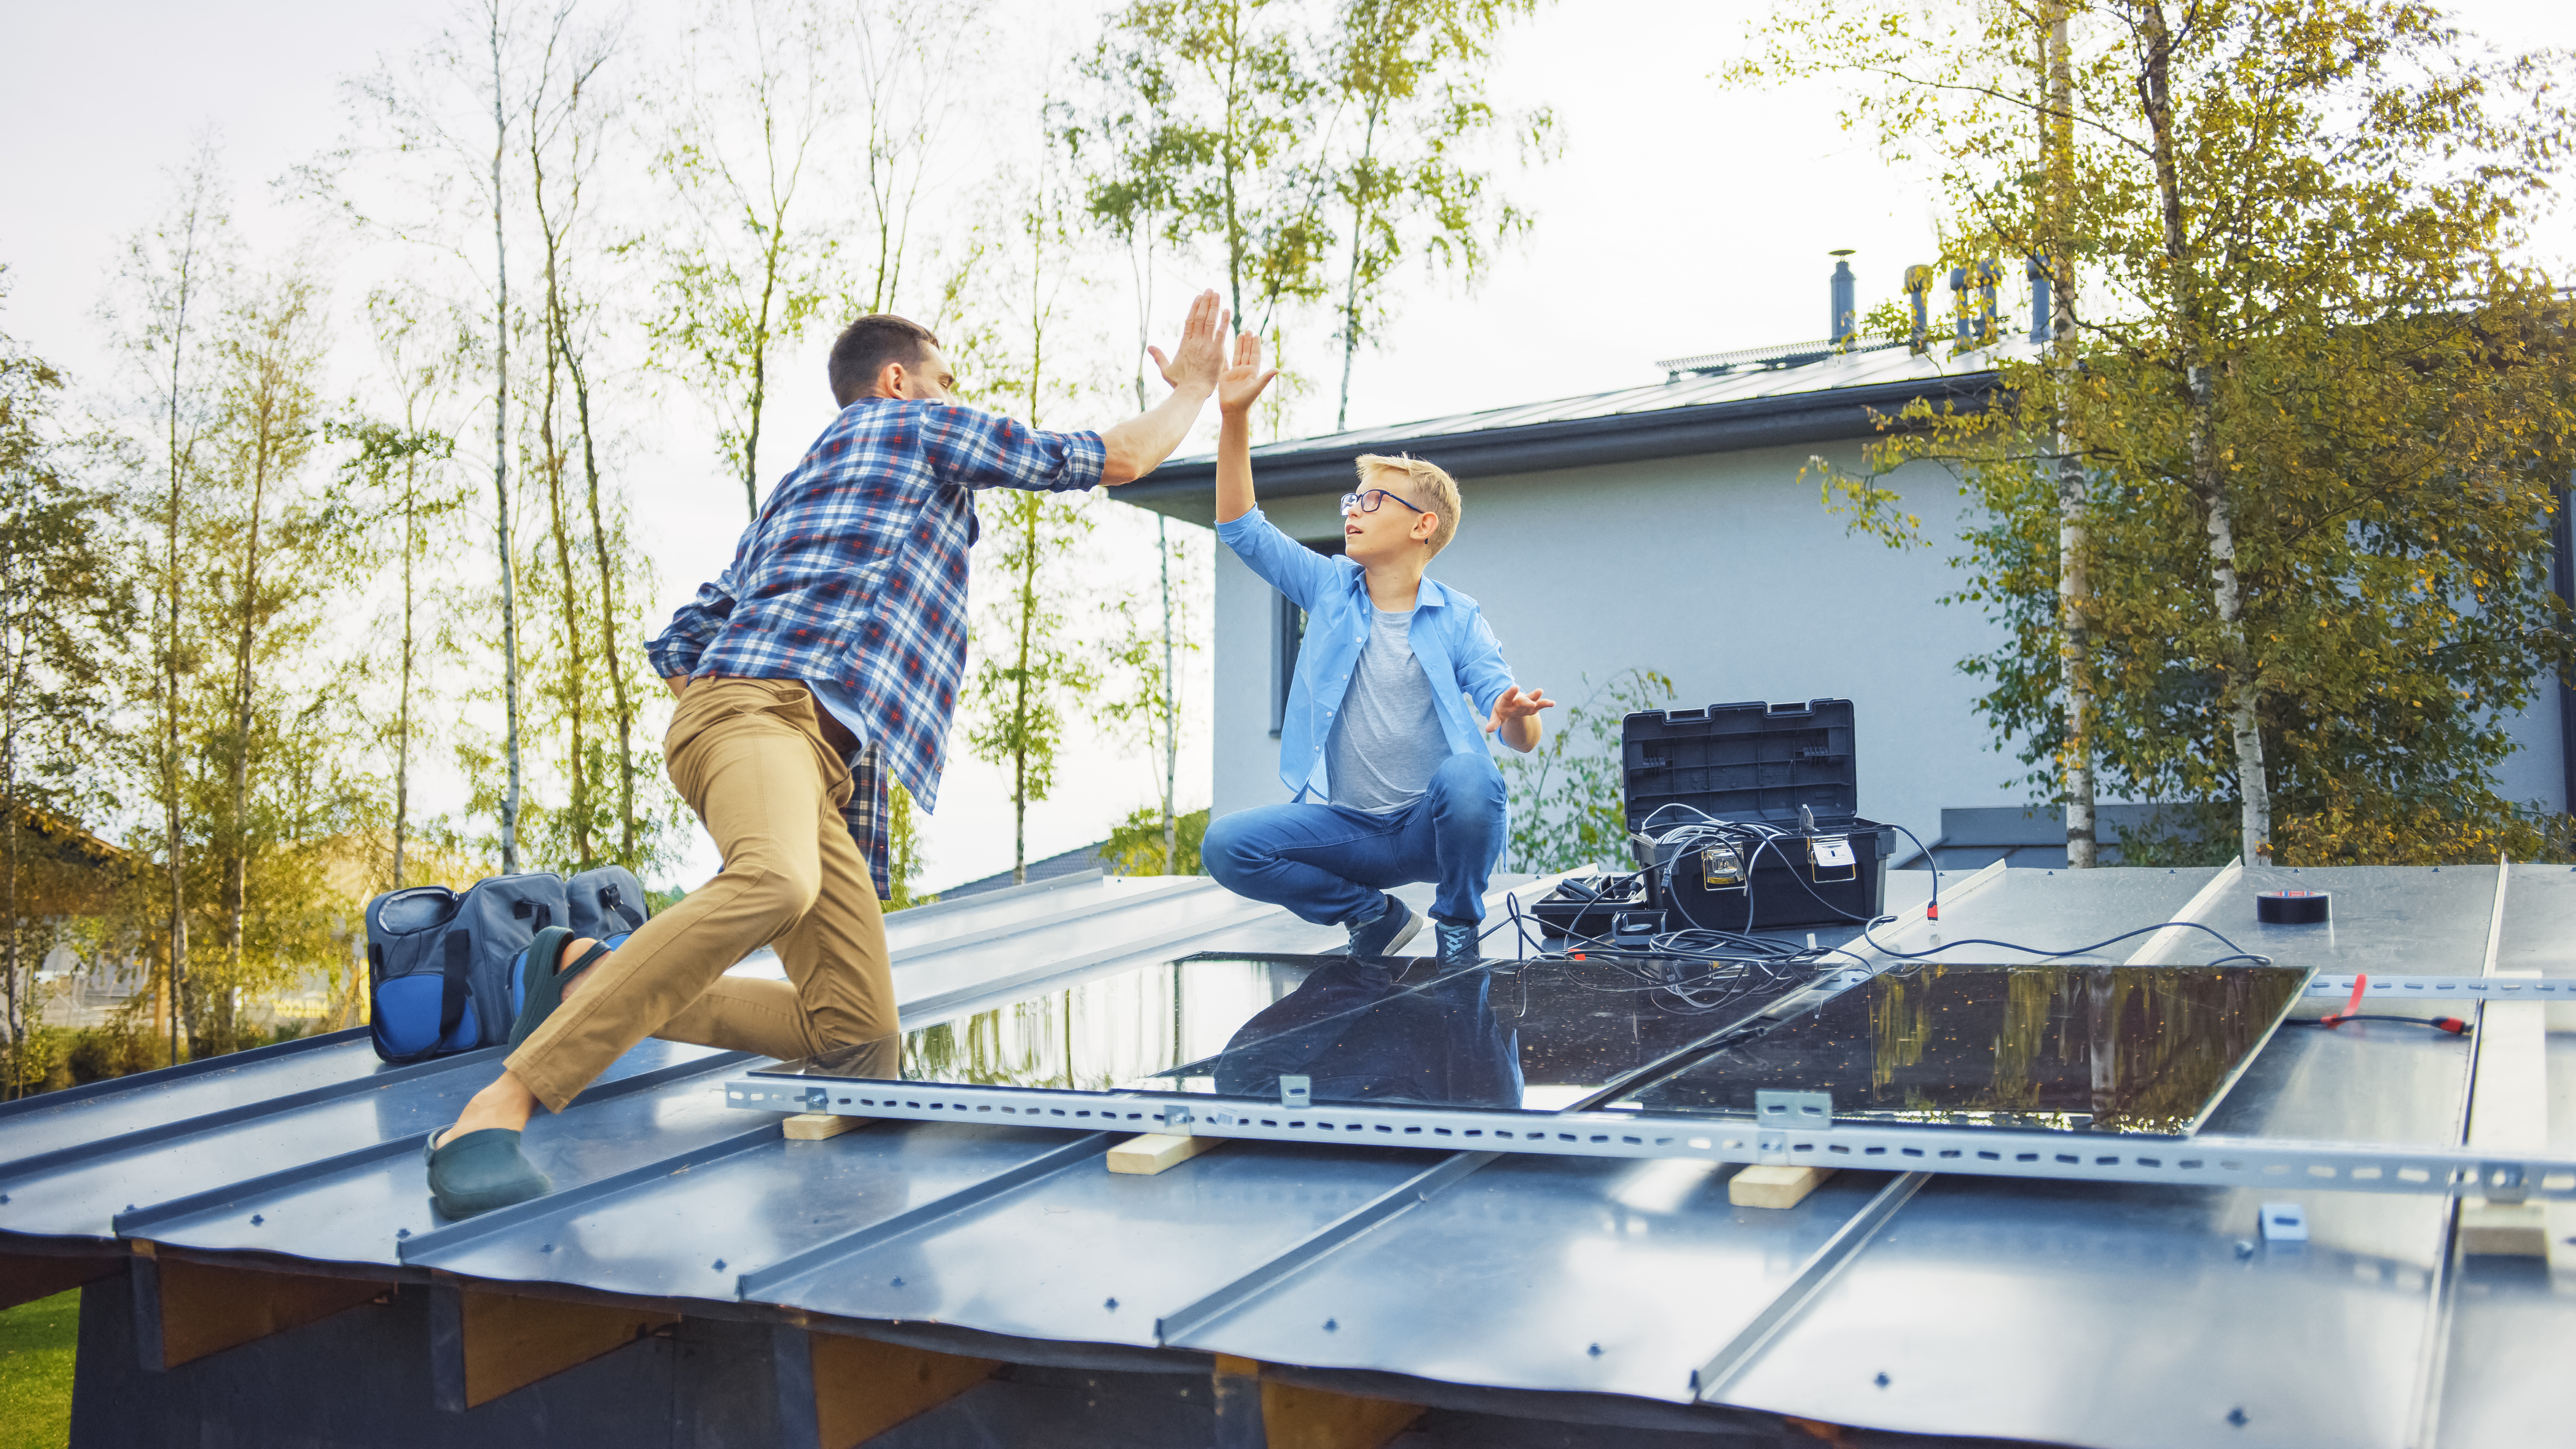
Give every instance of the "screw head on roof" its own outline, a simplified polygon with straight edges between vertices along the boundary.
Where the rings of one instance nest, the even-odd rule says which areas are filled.
[[[2249,1417],[2241,1406],[2231,1409],[2226,1417],[2228,1423],[2234,1426],[2241,1427],[2250,1422]]]
[[[260,1214],[253,1214],[249,1221],[254,1226],[259,1226],[264,1224],[264,1216]]]
[[[398,1239],[407,1239],[411,1234],[411,1230],[407,1228],[399,1228],[396,1235]]]
[[[1337,1320],[1328,1318],[1323,1325],[1325,1332],[1336,1332],[1338,1327]]]
[[[1596,1342],[1589,1345],[1587,1351],[1590,1356],[1598,1357],[1602,1355],[1603,1351],[1600,1345]]]
[[[726,1261],[720,1258],[713,1261],[711,1266],[711,1270],[720,1272],[725,1270],[726,1266]]]
[[[890,1286],[898,1288],[904,1286],[905,1280],[900,1277],[896,1277],[891,1280]]]
[[[1113,1311],[1118,1307],[1118,1301],[1113,1296],[1105,1300],[1105,1309]]]

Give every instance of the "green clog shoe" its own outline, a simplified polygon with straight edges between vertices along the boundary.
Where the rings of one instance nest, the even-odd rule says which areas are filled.
[[[433,1135],[425,1147],[429,1186],[438,1209],[449,1219],[463,1219],[542,1196],[551,1190],[551,1179],[531,1165],[520,1151],[521,1131],[506,1129],[483,1129],[442,1141],[453,1129]]]

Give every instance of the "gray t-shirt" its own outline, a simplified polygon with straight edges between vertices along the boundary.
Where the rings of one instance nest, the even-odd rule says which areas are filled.
[[[1426,790],[1429,780],[1450,752],[1434,706],[1431,685],[1409,646],[1409,628],[1414,613],[1375,609],[1371,637],[1361,652],[1326,746],[1331,804],[1384,814],[1409,806]]]

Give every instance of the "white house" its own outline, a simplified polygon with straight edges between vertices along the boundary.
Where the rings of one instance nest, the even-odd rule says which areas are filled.
[[[1266,445],[1253,453],[1259,500],[1278,527],[1327,551],[1339,551],[1338,497],[1353,486],[1357,454],[1407,452],[1441,464],[1462,482],[1462,527],[1431,573],[1478,599],[1520,681],[1571,703],[1624,668],[1659,669],[1677,682],[1679,706],[1842,697],[1855,702],[1860,812],[1936,840],[1945,809],[2000,808],[2014,815],[2031,799],[2017,755],[2000,747],[1973,705],[1981,685],[1956,666],[2001,641],[1978,607],[1938,602],[1964,580],[1949,563],[1968,510],[1951,475],[1934,464],[1912,463],[1889,478],[1935,546],[1899,552],[1847,531],[1800,472],[1812,454],[1858,469],[1877,414],[1892,414],[1916,397],[1972,402],[1992,390],[1998,351],[2030,346],[2019,339],[1953,356],[1945,343],[1919,354],[1900,346],[1836,354],[1824,343],[1678,360],[1663,384]],[[1214,810],[1218,815],[1288,797],[1277,776],[1277,726],[1300,623],[1292,607],[1219,547],[1215,586]],[[2563,691],[2550,689],[2515,726],[2522,743],[2502,782],[2509,797],[2566,809],[2576,754],[2562,725]],[[1177,459],[1120,496],[1202,525],[1213,522],[1213,459]],[[2062,828],[2038,821],[2026,846],[2054,838],[2062,865]],[[2049,864],[2046,850],[2015,854],[2016,865]]]

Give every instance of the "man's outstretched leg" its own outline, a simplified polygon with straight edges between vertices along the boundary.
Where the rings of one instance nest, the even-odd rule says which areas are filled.
[[[724,853],[722,873],[634,932],[626,943],[575,978],[562,1004],[508,1059],[504,1075],[470,1101],[458,1124],[433,1145],[432,1190],[471,1159],[477,1180],[508,1178],[520,1132],[537,1104],[558,1111],[634,1044],[680,1019],[747,953],[789,934],[814,907],[823,886],[827,835],[855,853],[836,812],[850,788],[849,776],[821,742],[810,693],[792,681],[706,679],[691,687],[675,716],[666,745],[672,778]],[[811,974],[852,977],[823,994],[855,1000],[881,1000],[891,1020],[891,993],[880,928],[871,960],[817,961]],[[686,1023],[704,1028],[688,1039],[773,1055],[786,1038],[735,1015],[736,1033],[718,1019]],[[546,1190],[531,1167],[519,1174],[522,1199]],[[802,996],[796,988],[774,983],[727,983],[767,988],[770,996]],[[507,1133],[508,1138],[463,1139],[477,1132]]]

